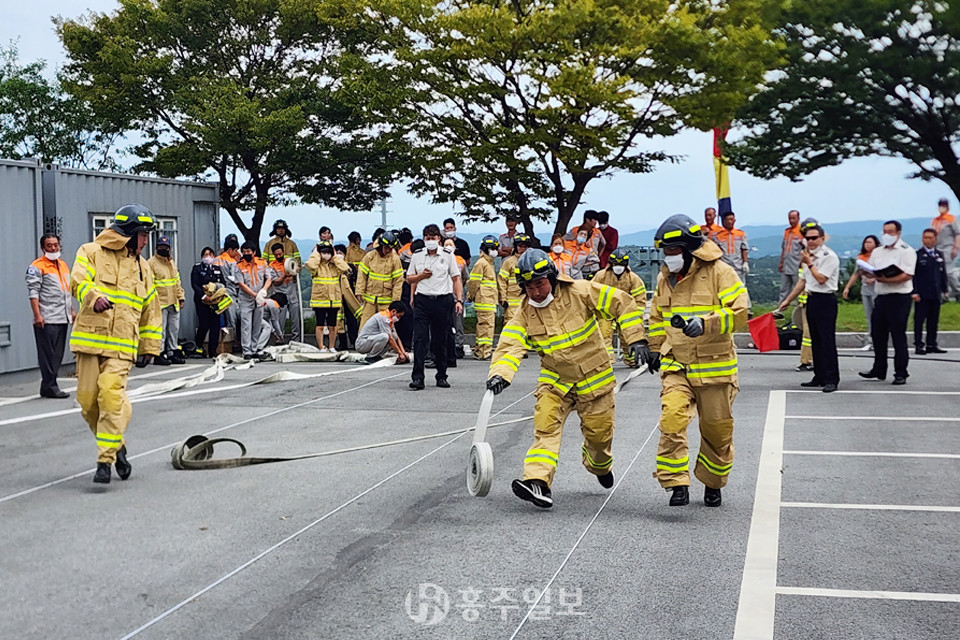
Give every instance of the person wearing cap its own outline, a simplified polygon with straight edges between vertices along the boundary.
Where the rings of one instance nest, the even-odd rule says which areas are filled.
[[[468,299],[473,302],[477,320],[475,336],[474,358],[480,360],[489,359],[492,353],[498,295],[498,288],[494,258],[499,254],[499,242],[495,236],[487,235],[482,240],[479,247],[479,256],[470,273],[468,287]]]
[[[914,302],[914,332],[916,355],[941,354],[948,352],[938,346],[938,328],[941,304],[948,292],[945,255],[937,246],[937,231],[932,227],[925,230],[922,235],[922,246],[917,252],[916,271],[912,281],[913,287],[912,298]],[[924,326],[926,326],[926,342],[924,342]]]
[[[306,268],[312,277],[312,287],[309,306],[313,309],[316,319],[316,333],[317,345],[322,353],[335,353],[336,330],[339,312],[342,307],[343,296],[342,285],[343,281],[342,276],[350,272],[350,267],[341,256],[337,255],[331,242],[322,240],[317,245],[307,261]],[[326,329],[327,344],[322,340]]]
[[[609,265],[598,272],[593,281],[599,284],[610,286],[626,293],[633,298],[641,312],[645,311],[646,303],[646,290],[642,278],[631,270],[629,266],[629,256],[622,248],[611,252]],[[612,364],[614,363],[613,336],[615,325],[613,321],[605,318],[600,318],[600,329],[605,341],[606,348]],[[625,364],[632,368],[639,366],[625,351],[623,359]]]
[[[228,294],[234,301],[239,301],[239,274],[237,268],[238,262],[241,258],[239,239],[236,234],[228,234],[224,240],[222,252],[215,259],[215,264],[220,267],[225,281],[225,287]],[[229,305],[222,315],[225,327],[230,329],[234,336],[229,343],[231,347],[239,334],[239,304]],[[217,354],[209,354],[212,356]]]
[[[242,354],[245,359],[254,359],[260,355],[257,345],[262,323],[263,308],[271,285],[273,272],[262,258],[256,256],[257,245],[251,242],[245,242],[241,247],[241,260],[237,263],[240,316],[240,338]]]
[[[498,275],[498,294],[500,303],[503,308],[503,316],[505,324],[515,310],[519,308],[523,292],[516,280],[514,270],[519,259],[531,246],[531,239],[527,234],[519,233],[512,238],[512,255],[503,260]],[[503,246],[500,250],[502,256]]]
[[[520,221],[520,216],[514,213],[506,214],[505,225],[507,230],[504,234],[500,234],[498,238],[499,247],[499,257],[506,258],[512,255],[514,251],[514,238],[517,234],[517,226]]]
[[[33,316],[34,333],[41,376],[40,397],[61,399],[69,396],[58,387],[57,376],[63,357],[69,325],[75,317],[70,292],[70,268],[61,258],[60,237],[54,234],[45,234],[40,241],[40,248],[43,254],[29,265],[26,272],[26,281],[29,302]]]
[[[274,222],[270,236],[264,244],[262,255],[264,259],[273,256],[272,246],[276,243],[280,243],[283,247],[284,252],[283,259],[294,259],[299,267],[302,263],[300,253],[296,244],[291,238],[289,228],[285,220],[279,219]]]
[[[204,288],[207,284],[226,285],[222,267],[216,263],[215,251],[210,247],[204,247],[201,251],[199,262],[193,266],[190,278],[194,304],[198,320],[198,325],[195,341],[198,348],[202,348],[208,344],[205,356],[215,358],[219,338],[220,324],[218,311],[232,305],[230,298],[222,298],[217,304],[218,310],[214,310],[211,297],[207,293]]]
[[[70,347],[75,355],[77,380],[76,398],[83,417],[95,437],[98,446],[97,467],[93,482],[106,484],[111,481],[111,465],[115,465],[118,476],[125,481],[132,471],[127,455],[125,433],[133,411],[126,390],[127,380],[131,366],[144,367],[161,353],[162,342],[161,311],[151,268],[140,255],[156,225],[153,215],[144,205],[130,204],[117,209],[113,223],[91,242],[83,245],[78,249],[71,273],[70,288],[80,307],[70,338]]]
[[[583,437],[582,464],[607,490],[614,485],[612,446],[615,416],[614,392],[616,381],[598,325],[597,317],[617,321],[631,356],[641,364],[652,362],[643,327],[643,313],[629,294],[609,286],[587,281],[576,281],[559,274],[547,254],[539,249],[528,249],[520,258],[515,268],[515,278],[525,292],[519,307],[504,327],[488,373],[486,388],[497,395],[511,383],[528,349],[534,349],[541,355],[541,368],[535,393],[534,440],[524,459],[522,478],[514,480],[511,486],[516,496],[541,508],[553,507],[551,487],[557,467],[564,423],[571,412],[576,408]]]
[[[945,263],[948,291],[948,295],[960,302],[960,269],[955,262],[960,254],[960,220],[949,212],[949,199],[941,198],[938,203],[938,215],[931,222],[931,226],[937,233],[937,241],[936,248],[941,251],[945,259]]]
[[[651,371],[659,369],[662,383],[659,427],[660,434],[654,476],[662,487],[671,493],[670,506],[689,505],[689,449],[687,429],[694,417],[698,418],[701,441],[693,474],[705,485],[704,504],[712,508],[721,506],[721,488],[726,485],[734,462],[732,406],[738,391],[737,356],[732,334],[747,321],[748,302],[746,289],[736,272],[721,259],[723,253],[716,243],[707,241],[699,225],[686,215],[679,214],[666,218],[655,234],[654,245],[664,253],[655,291],[650,304],[649,347],[654,359]]]
[[[792,324],[800,328],[802,334],[801,339],[800,364],[794,369],[798,372],[814,372],[811,327],[807,313],[808,292],[802,287],[796,298],[798,303],[793,312],[791,319]],[[816,219],[809,217],[800,222],[800,229],[802,234],[808,229],[817,227],[819,223]],[[798,271],[798,283],[805,280],[805,266],[801,261]],[[807,247],[804,239],[802,247]]]
[[[159,302],[162,314],[163,338],[163,352],[153,360],[155,365],[185,364],[185,359],[179,347],[180,311],[185,303],[185,295],[177,265],[171,254],[171,244],[168,237],[161,235],[157,241],[155,254],[147,262],[152,269]]]
[[[361,261],[358,272],[356,290],[356,296],[364,303],[359,324],[361,329],[366,321],[376,313],[386,310],[391,302],[401,299],[404,281],[404,270],[396,251],[400,246],[398,239],[393,232],[387,231],[378,236],[373,250],[368,252]]]

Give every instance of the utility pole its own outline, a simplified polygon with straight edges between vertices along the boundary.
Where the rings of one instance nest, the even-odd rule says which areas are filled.
[[[387,229],[387,199],[385,198],[380,202],[381,208],[381,228]]]

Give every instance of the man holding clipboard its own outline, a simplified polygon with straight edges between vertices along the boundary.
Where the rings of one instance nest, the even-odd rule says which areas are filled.
[[[862,378],[882,380],[886,378],[888,364],[887,359],[888,336],[892,337],[894,349],[894,385],[904,385],[908,376],[907,367],[909,359],[907,345],[906,329],[911,307],[912,279],[915,272],[917,257],[915,250],[901,240],[902,224],[892,219],[884,224],[881,245],[871,253],[868,264],[860,265],[865,271],[869,269],[876,278],[875,290],[877,295],[872,320],[872,337],[874,345],[874,363],[869,371],[858,373]]]

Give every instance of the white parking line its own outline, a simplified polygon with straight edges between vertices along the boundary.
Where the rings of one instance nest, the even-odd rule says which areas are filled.
[[[844,590],[838,589],[826,589],[795,587],[777,587],[776,591],[778,595],[812,596],[842,598],[853,598],[899,600],[935,602],[960,603],[960,594],[911,592],[875,591]]]
[[[770,392],[761,450],[754,506],[746,554],[734,635],[734,640],[768,640],[774,637],[774,626],[779,548],[779,535],[784,427],[784,416],[786,409],[786,391],[775,390]]]
[[[787,450],[782,453],[788,455],[834,456],[855,457],[882,457],[905,458],[922,458],[945,459],[960,459],[960,454],[920,453],[880,452],[829,451],[803,450]]]
[[[785,419],[814,420],[854,420],[866,422],[875,421],[935,421],[960,422],[960,417],[912,417],[906,416],[902,417],[892,416],[847,416],[825,415],[805,415],[801,416],[795,415],[786,415]]]
[[[959,391],[910,391],[878,390],[839,390],[832,393],[835,394],[854,394],[861,395],[865,394],[902,395],[935,395],[939,396],[956,395],[960,395]],[[795,390],[787,390],[788,393],[811,393],[822,394],[822,391],[818,389],[797,389]]]
[[[914,511],[941,512],[960,513],[960,507],[950,506],[914,505],[865,504],[861,504],[790,502],[783,502],[779,505],[784,508],[805,508],[828,509],[873,510]]]

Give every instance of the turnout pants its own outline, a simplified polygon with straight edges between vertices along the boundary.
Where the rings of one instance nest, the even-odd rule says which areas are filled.
[[[254,300],[242,293],[239,305],[240,307],[240,338],[242,353],[245,357],[253,355],[257,352],[257,342],[261,331],[263,308],[257,306]]]
[[[839,373],[838,354],[836,344],[836,326],[838,307],[836,296],[832,293],[809,293],[807,308],[809,313],[808,321],[812,345],[814,373],[814,380],[822,384],[839,384],[840,377]]]
[[[425,360],[429,351],[433,353],[436,367],[436,380],[445,379],[447,375],[448,353],[448,337],[451,333],[452,312],[454,307],[454,298],[453,294],[432,297],[416,293],[414,311],[414,359],[412,380],[424,380]]]
[[[694,474],[706,487],[719,488],[725,486],[733,465],[734,454],[732,406],[738,390],[736,384],[730,383],[692,387],[684,373],[663,373],[661,397],[662,412],[658,426],[661,432],[656,459],[656,470],[653,475],[664,488],[689,485],[689,451],[687,428],[694,417],[699,417],[701,441]]]
[[[95,436],[98,447],[98,461],[113,464],[116,459],[116,451],[125,444],[124,435],[132,414],[132,408],[126,392],[127,378],[133,362],[126,360],[82,353],[76,353],[77,390],[76,397],[81,409],[81,414]]]
[[[914,303],[915,307],[914,320],[914,331],[915,345],[918,349],[924,347],[923,332],[925,323],[927,335],[926,342],[926,347],[931,348],[937,348],[938,344],[937,340],[938,326],[941,304],[940,299],[935,300],[921,300]]]
[[[34,326],[35,341],[37,346],[38,360],[41,376],[40,394],[43,394],[59,388],[57,382],[57,374],[63,358],[68,328],[68,324],[45,324],[42,328]]]
[[[909,360],[906,335],[907,325],[912,299],[910,294],[883,294],[876,297],[872,323],[874,351],[874,362],[872,371],[882,377],[886,377],[888,366],[887,352],[888,338],[892,339],[894,350],[894,372],[896,377],[908,377],[907,367]]]
[[[613,463],[612,450],[615,416],[614,392],[611,391],[588,401],[580,399],[574,389],[562,397],[540,386],[535,393],[537,399],[534,418],[534,442],[524,458],[523,480],[540,479],[550,485],[556,472],[564,423],[571,412],[575,407],[580,418],[580,426],[583,437],[582,462],[587,471],[597,476],[604,475],[610,471]]]
[[[488,359],[492,354],[496,315],[495,311],[485,310],[476,311],[477,319],[475,338],[474,357],[477,359]]]
[[[179,347],[180,310],[173,305],[162,308],[163,342],[163,352],[167,352],[176,351]]]
[[[795,310],[791,321],[802,329],[801,353],[801,364],[812,364],[813,360],[813,356],[810,329],[807,321],[806,304],[799,304]]]

